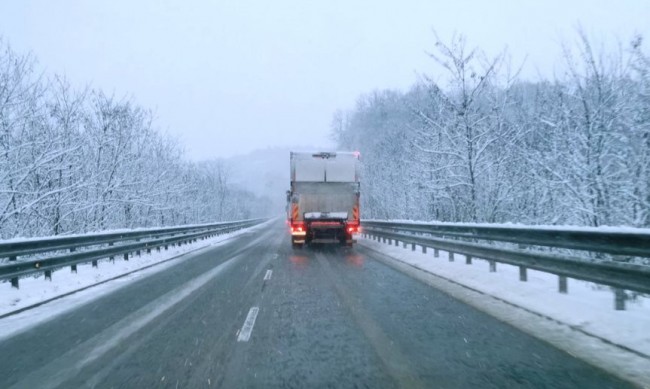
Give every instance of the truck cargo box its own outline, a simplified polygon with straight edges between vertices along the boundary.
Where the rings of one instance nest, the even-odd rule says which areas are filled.
[[[359,207],[360,190],[359,173],[359,153],[353,152],[291,152],[290,157],[291,188],[287,193],[287,216],[292,235],[292,242],[296,247],[306,243],[337,243],[350,245],[354,242],[353,235],[359,231],[360,212]]]

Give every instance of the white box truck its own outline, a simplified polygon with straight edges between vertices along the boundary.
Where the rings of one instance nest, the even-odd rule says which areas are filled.
[[[300,247],[305,244],[334,243],[352,247],[354,241],[354,234],[360,232],[360,183],[359,170],[360,156],[358,152],[290,152],[290,189],[287,193],[287,216],[293,247]]]

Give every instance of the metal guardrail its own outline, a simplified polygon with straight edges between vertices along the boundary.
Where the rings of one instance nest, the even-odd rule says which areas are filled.
[[[93,267],[98,267],[98,259],[107,258],[114,260],[115,256],[122,255],[125,260],[129,260],[129,254],[134,253],[138,255],[145,250],[149,253],[153,249],[166,249],[170,246],[186,244],[217,235],[256,225],[267,219],[253,219],[241,221],[216,223],[200,225],[147,229],[133,231],[92,234],[73,236],[67,236],[10,242],[0,242],[0,258],[9,258],[8,262],[0,265],[0,280],[10,280],[13,287],[19,288],[19,278],[44,272],[46,279],[51,279],[53,271],[69,265],[74,273],[79,264],[92,262]],[[38,259],[17,260],[25,256],[29,257],[38,256]],[[61,250],[68,253],[61,254]],[[42,258],[38,254],[44,254]]]
[[[558,288],[561,293],[568,293],[567,278],[571,278],[593,282],[612,287],[615,295],[615,309],[625,310],[626,290],[650,294],[650,266],[630,263],[608,259],[592,259],[575,255],[575,251],[619,256],[649,258],[650,254],[650,233],[627,231],[601,231],[493,226],[454,225],[442,223],[420,223],[362,220],[363,232],[367,237],[397,245],[402,241],[405,246],[410,243],[413,251],[419,245],[426,254],[427,248],[432,248],[436,258],[439,250],[448,251],[450,261],[454,261],[454,253],[464,255],[468,264],[472,264],[472,258],[480,258],[489,262],[491,272],[496,271],[496,262],[519,266],[519,280],[527,282],[527,269],[538,270],[558,275]],[[567,249],[560,253],[543,252],[542,248]],[[507,243],[517,244],[518,248],[506,247]],[[503,242],[496,246],[494,242]]]

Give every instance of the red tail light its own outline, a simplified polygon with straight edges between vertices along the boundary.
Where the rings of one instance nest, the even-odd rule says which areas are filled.
[[[351,234],[358,233],[362,230],[361,229],[359,225],[348,225],[347,228],[347,232]]]
[[[306,229],[303,223],[296,223],[296,224],[292,224],[290,228],[291,234],[298,235],[303,235],[306,233]]]

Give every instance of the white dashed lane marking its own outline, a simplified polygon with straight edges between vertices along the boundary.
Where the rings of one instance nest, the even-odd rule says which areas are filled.
[[[270,270],[267,270],[263,280],[266,281],[270,280],[272,275],[272,270],[268,269]]]
[[[257,315],[259,311],[259,307],[252,307],[249,312],[238,336],[237,341],[240,342],[248,342],[254,327]]]

